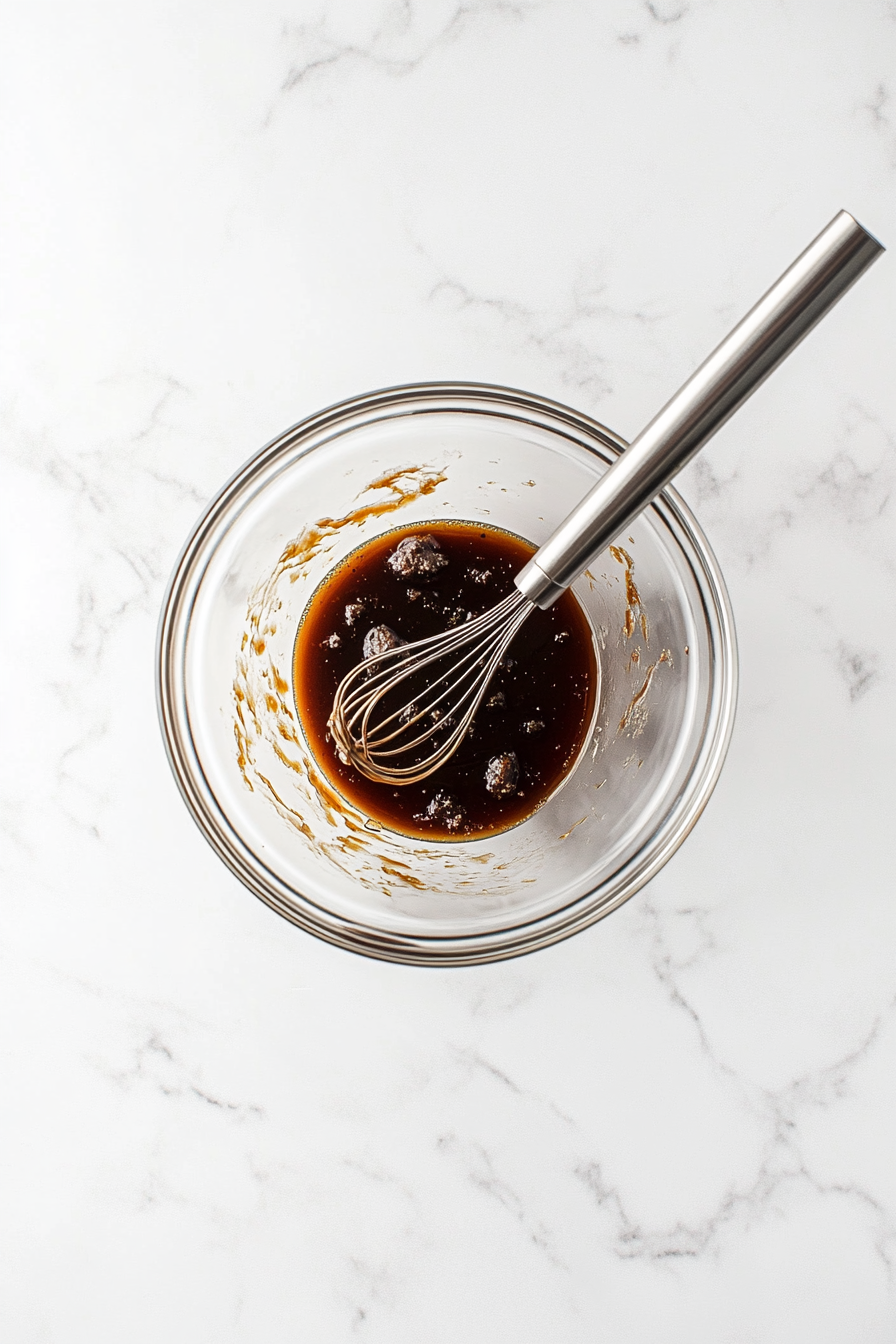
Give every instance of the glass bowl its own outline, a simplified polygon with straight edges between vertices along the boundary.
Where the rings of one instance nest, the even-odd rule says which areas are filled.
[[[248,888],[292,923],[345,949],[396,962],[437,965],[477,964],[518,955],[566,938],[617,908],[655,874],[687,836],[711,794],[727,751],[735,710],[737,661],[733,621],[724,582],[706,539],[678,495],[668,488],[573,587],[595,630],[601,669],[600,701],[588,745],[561,789],[522,825],[484,840],[436,844],[390,832],[348,805],[317,770],[297,721],[291,685],[293,645],[300,616],[320,580],[360,543],[393,528],[451,518],[492,523],[540,545],[625,446],[624,440],[583,414],[538,396],[495,386],[441,382],[388,389],[339,404],[292,427],[248,462],[210,504],[177,562],[161,613],[157,664],[159,712],[169,760],[187,805],[215,851]]]

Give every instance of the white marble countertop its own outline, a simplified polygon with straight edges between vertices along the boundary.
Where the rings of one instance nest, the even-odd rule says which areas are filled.
[[[563,945],[510,964],[434,972],[363,961],[301,934],[249,895],[217,860],[187,815],[165,762],[153,702],[153,644],[163,585],[191,523],[222,481],[267,439],[323,405],[382,385],[444,377],[512,384],[568,401],[629,436],[841,205],[896,248],[896,10],[891,0],[403,0],[267,0],[144,6],[39,0],[7,10],[4,67],[2,612],[4,616],[1,1324],[9,1344],[328,1344],[355,1338],[392,1344],[876,1344],[896,1340],[896,902],[893,898],[896,412],[892,401],[896,267],[885,257],[681,480],[724,566],[739,626],[743,687],[731,755],[707,813],[663,873],[612,917]]]

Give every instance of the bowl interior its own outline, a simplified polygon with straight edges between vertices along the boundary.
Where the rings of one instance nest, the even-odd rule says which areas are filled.
[[[491,389],[472,395],[383,395],[375,405],[358,402],[298,428],[255,458],[213,504],[176,571],[162,630],[162,701],[170,704],[169,746],[184,793],[214,844],[245,881],[284,913],[336,942],[356,939],[380,955],[425,960],[427,948],[480,959],[535,945],[613,908],[647,878],[683,838],[712,788],[727,742],[733,705],[734,652],[724,590],[707,546],[674,498],[660,498],[574,587],[597,635],[602,676],[599,706],[589,744],[561,790],[521,826],[481,841],[432,844],[385,831],[340,799],[320,776],[297,724],[291,686],[293,640],[305,604],[324,575],[358,544],[394,527],[451,518],[490,522],[540,544],[611,462],[620,442],[600,427],[534,399],[514,405]]]

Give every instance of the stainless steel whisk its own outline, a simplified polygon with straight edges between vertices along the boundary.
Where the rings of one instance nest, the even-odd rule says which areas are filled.
[[[394,785],[414,784],[436,772],[459,748],[484,697],[490,681],[519,628],[536,606],[546,610],[673,478],[829,310],[885,248],[849,214],[842,210],[674,395],[515,577],[515,591],[487,612],[457,628],[377,654],[352,669],[337,688],[329,726],[339,756],[372,780]]]

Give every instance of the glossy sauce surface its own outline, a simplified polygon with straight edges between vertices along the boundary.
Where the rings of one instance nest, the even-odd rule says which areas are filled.
[[[294,652],[294,691],[298,715],[314,757],[341,794],[378,826],[430,840],[471,840],[504,831],[530,816],[555,790],[578,757],[593,717],[598,673],[592,630],[576,598],[569,591],[547,611],[534,610],[512,643],[461,748],[441,769],[420,783],[398,787],[370,781],[338,759],[326,728],[337,686],[352,667],[396,637],[409,642],[438,633],[492,607],[512,590],[514,578],[536,548],[514,535],[481,524],[434,522],[388,532],[350,554],[317,589],[299,625]]]

